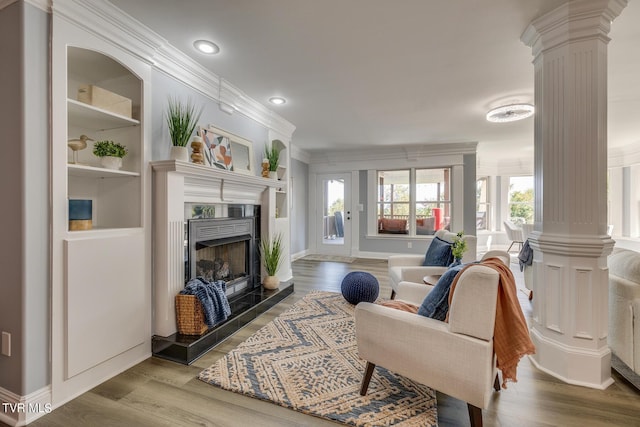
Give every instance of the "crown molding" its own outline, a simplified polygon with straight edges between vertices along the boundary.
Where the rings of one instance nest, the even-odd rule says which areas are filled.
[[[504,159],[497,161],[488,160],[486,156],[478,156],[477,167],[477,176],[494,176],[501,175],[505,176],[530,175],[534,175],[534,161],[532,157],[529,161],[525,161],[521,158]],[[637,142],[618,147],[612,147],[608,149],[608,168],[624,167],[636,165],[640,165],[640,143]]]
[[[219,104],[221,109],[229,114],[237,112],[273,130],[290,138],[296,127],[285,119],[250,97],[226,80],[212,72],[172,45],[166,40],[143,24],[109,2],[101,0],[29,0],[34,3],[51,3],[52,12],[76,26],[80,27],[100,38],[128,52],[163,73],[178,80]]]
[[[311,163],[311,154],[307,151],[300,148],[293,144],[291,144],[290,147],[290,155],[292,159],[295,159],[307,164]]]
[[[609,149],[608,158],[608,168],[617,167],[626,167],[640,164],[640,143],[636,142],[619,147],[614,147]]]
[[[377,161],[384,161],[388,163],[394,161],[400,161],[404,164],[421,164],[426,159],[432,161],[447,156],[451,157],[444,163],[453,164],[453,157],[468,154],[476,154],[477,142],[463,142],[461,143],[426,144],[388,146],[372,147],[368,146],[356,149],[314,151],[310,153],[310,164],[317,165],[338,165],[347,163],[353,165],[358,164],[362,165],[371,164]]]
[[[476,172],[476,176],[513,176],[534,175],[534,161],[533,157],[525,159],[523,158],[518,158],[502,159],[495,161],[487,160],[487,157],[478,156]]]

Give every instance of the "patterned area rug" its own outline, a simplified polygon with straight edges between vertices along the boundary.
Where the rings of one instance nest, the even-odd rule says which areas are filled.
[[[318,292],[310,293],[273,321],[266,325],[231,352],[200,374],[198,379],[222,388],[264,400],[311,415],[356,426],[437,426],[437,413],[435,392],[429,388],[390,372],[381,367],[376,367],[366,396],[360,396],[359,390],[364,371],[365,362],[358,357],[353,316],[354,306],[346,302],[340,293]]]
[[[303,260],[308,261],[328,261],[346,263],[353,263],[356,258],[343,256],[331,255],[314,254],[312,255],[308,255],[302,258]]]

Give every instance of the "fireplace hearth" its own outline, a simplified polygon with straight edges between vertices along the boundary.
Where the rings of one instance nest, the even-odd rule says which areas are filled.
[[[282,282],[277,290],[265,290],[260,286],[253,289],[246,289],[229,298],[229,302],[231,309],[231,314],[228,319],[212,328],[201,336],[182,335],[176,333],[166,337],[154,335],[152,339],[152,351],[154,356],[188,365],[192,363],[216,345],[223,341],[294,292],[294,282]]]

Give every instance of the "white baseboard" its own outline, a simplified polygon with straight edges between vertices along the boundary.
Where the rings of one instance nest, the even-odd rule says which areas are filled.
[[[292,262],[305,256],[310,254],[310,252],[308,249],[300,252],[294,253],[296,254],[291,254],[291,260]]]
[[[0,421],[13,427],[19,427],[24,426],[49,413],[53,410],[51,394],[51,386],[49,385],[26,396],[21,396],[0,387]]]
[[[397,253],[377,252],[358,251],[357,253],[353,253],[352,256],[359,258],[378,259],[385,259],[385,260],[391,255],[398,255]]]

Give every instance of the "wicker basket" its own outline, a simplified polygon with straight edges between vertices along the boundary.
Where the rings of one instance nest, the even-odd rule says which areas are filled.
[[[201,335],[209,329],[205,323],[203,310],[200,302],[196,296],[192,295],[184,295],[178,294],[175,298],[176,313],[178,333],[186,335]]]

